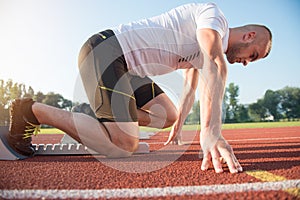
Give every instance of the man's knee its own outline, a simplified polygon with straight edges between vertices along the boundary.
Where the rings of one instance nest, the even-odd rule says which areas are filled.
[[[112,140],[112,142],[115,146],[107,155],[108,158],[119,158],[130,157],[137,149],[139,144],[138,139],[125,139],[127,140],[120,141],[116,141]]]
[[[167,128],[172,126],[176,121],[178,119],[178,115],[177,110],[175,110],[173,111],[168,113],[165,123],[163,128]]]
[[[118,143],[116,145],[122,149],[130,153],[134,153],[137,149],[139,144],[139,139],[137,138],[133,138],[135,137],[128,136],[128,138],[121,140],[123,141],[118,141]]]
[[[119,124],[113,123],[115,124],[110,123],[110,124],[105,123],[106,126],[109,126],[108,131],[109,129],[109,132],[110,138],[113,144],[117,146],[117,148],[120,148],[120,152],[124,151],[124,157],[129,156],[133,153],[138,149],[139,141],[139,130],[137,125],[134,125],[130,123],[126,124],[122,123],[123,124],[117,123]]]

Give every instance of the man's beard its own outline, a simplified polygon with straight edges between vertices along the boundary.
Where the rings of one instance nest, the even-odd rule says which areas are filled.
[[[241,50],[246,48],[249,47],[249,43],[237,43],[235,44],[234,44],[230,47],[228,49],[226,53],[226,56],[229,63],[232,64],[237,61],[237,55],[240,54]]]

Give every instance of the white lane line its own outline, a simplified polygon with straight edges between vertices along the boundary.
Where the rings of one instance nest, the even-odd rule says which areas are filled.
[[[266,182],[246,183],[238,184],[216,185],[190,186],[162,187],[164,188],[145,188],[119,189],[81,190],[14,190],[0,190],[0,198],[9,199],[15,198],[20,199],[26,199],[30,198],[37,199],[43,198],[44,199],[59,199],[74,198],[78,199],[99,198],[104,198],[108,199],[115,198],[140,198],[163,197],[169,196],[188,195],[204,195],[224,193],[244,192],[261,191],[274,191],[283,190],[291,188],[300,188],[300,179],[292,180],[272,182]]]

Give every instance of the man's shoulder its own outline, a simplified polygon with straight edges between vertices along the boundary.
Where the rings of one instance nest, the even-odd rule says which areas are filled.
[[[176,10],[180,9],[178,10],[187,9],[193,9],[197,8],[198,10],[198,8],[213,7],[219,7],[214,3],[211,2],[207,3],[189,3],[181,5],[172,9],[172,10]]]

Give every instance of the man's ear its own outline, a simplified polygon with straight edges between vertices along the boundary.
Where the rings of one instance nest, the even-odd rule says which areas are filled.
[[[256,34],[256,32],[252,32],[254,31],[250,32],[246,32],[243,36],[243,41],[251,43],[255,38]]]

